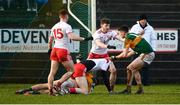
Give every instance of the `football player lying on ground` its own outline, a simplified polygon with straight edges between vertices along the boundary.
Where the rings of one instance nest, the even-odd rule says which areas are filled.
[[[76,63],[74,66],[75,70],[72,76],[71,75],[71,79],[74,78],[75,80],[74,82],[70,81],[67,82],[71,83],[69,82],[73,83],[70,88],[68,87],[63,88],[64,84],[65,83],[61,83],[59,80],[55,81],[53,90],[53,94],[54,94],[58,93],[56,91],[60,92],[59,91],[58,87],[62,86],[61,87],[60,95],[61,94],[71,93],[72,94],[76,93],[89,94],[92,82],[92,76],[90,75],[86,76],[87,72],[92,71],[100,70],[109,71],[111,73],[112,73],[110,69],[109,70],[109,66],[111,62],[110,60],[103,58],[101,59],[90,59],[79,62],[81,63]],[[47,82],[46,84],[40,84],[33,86],[29,89],[20,90],[15,93],[20,94],[22,94],[26,92],[27,91],[32,91],[47,90],[48,88]],[[42,92],[46,93],[45,91]]]
[[[58,82],[59,80],[54,81],[53,91],[54,95],[57,94],[57,95],[60,94],[62,95],[66,93],[68,93],[70,92],[66,90],[70,89],[69,90],[72,88],[75,89],[73,88],[78,88],[78,86],[76,80],[72,78],[69,79],[61,84],[58,84]],[[22,94],[26,95],[31,94],[47,94],[49,93],[48,88],[48,83],[45,83],[41,84],[37,84],[30,87],[30,88],[18,90],[14,93],[18,94]],[[91,90],[91,86],[93,82],[92,78],[93,78],[92,74],[88,73],[86,73],[86,77],[88,85],[88,92],[92,91]]]

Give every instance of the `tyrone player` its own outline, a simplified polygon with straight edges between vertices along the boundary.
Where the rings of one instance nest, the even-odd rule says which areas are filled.
[[[52,51],[50,56],[51,62],[51,67],[50,72],[48,78],[48,83],[49,93],[52,94],[53,94],[52,88],[53,90],[53,85],[54,77],[58,69],[59,63],[63,63],[62,64],[66,69],[68,72],[63,75],[62,77],[59,81],[62,83],[69,78],[72,74],[74,70],[74,64],[70,55],[70,53],[68,49],[68,40],[70,39],[76,41],[85,41],[92,40],[92,37],[88,37],[86,38],[80,37],[76,35],[72,32],[72,30],[71,26],[67,23],[68,19],[68,12],[64,9],[63,9],[59,11],[59,14],[60,22],[59,22],[52,27],[51,32],[51,37],[50,35],[48,46],[50,50],[51,48],[52,50]],[[53,50],[52,48],[52,44],[53,40],[55,40],[55,44],[53,48]]]
[[[88,59],[92,59],[105,58],[109,58],[109,56],[107,52],[108,49],[116,49],[116,47],[114,46],[108,45],[108,42],[112,39],[117,39],[121,41],[124,41],[118,34],[117,32],[110,30],[110,20],[105,18],[103,18],[102,20],[101,18],[100,25],[101,26],[93,35],[92,47],[88,56]],[[113,92],[113,90],[116,80],[117,74],[115,66],[113,63],[114,62],[111,62],[110,67],[110,68],[112,72],[110,75],[109,79],[108,80],[106,72],[102,71],[101,71],[104,82],[104,85],[105,83],[107,89],[109,92],[109,93]]]

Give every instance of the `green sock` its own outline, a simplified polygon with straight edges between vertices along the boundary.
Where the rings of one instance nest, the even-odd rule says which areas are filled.
[[[130,91],[131,91],[131,86],[127,86],[127,90]]]
[[[142,84],[138,84],[138,89],[140,90],[144,89],[143,88]]]
[[[28,91],[33,91],[33,89],[31,88],[29,88]]]

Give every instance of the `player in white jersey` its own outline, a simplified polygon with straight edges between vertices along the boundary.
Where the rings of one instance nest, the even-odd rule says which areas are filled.
[[[123,39],[119,36],[117,32],[110,30],[110,20],[105,18],[103,19],[101,19],[101,24],[100,22],[101,28],[96,31],[93,35],[92,47],[88,57],[88,59],[92,59],[105,58],[109,58],[108,54],[107,49],[116,49],[116,47],[114,46],[108,45],[109,40],[113,39],[117,39],[121,41],[124,41],[124,39]],[[116,81],[116,76],[117,74],[116,69],[113,63],[113,61],[110,65],[110,69],[114,72],[110,75],[110,81],[108,81],[109,79],[107,77],[106,73],[102,71],[101,74],[102,72],[103,79],[106,86],[109,92],[112,92],[113,90],[114,85]]]
[[[59,22],[53,26],[53,28],[51,30],[51,35],[49,39],[49,43],[48,46],[50,50],[51,48],[52,49],[51,55],[50,57],[51,61],[51,69],[48,78],[48,86],[50,94],[53,94],[52,88],[53,90],[53,85],[54,77],[58,69],[59,63],[62,63],[64,67],[65,67],[68,72],[64,74],[60,80],[61,82],[62,83],[69,78],[72,74],[74,70],[74,64],[70,55],[70,53],[68,49],[68,39],[70,39],[76,41],[85,41],[92,40],[92,37],[88,37],[86,38],[80,37],[76,35],[72,32],[72,29],[70,25],[68,23],[67,25],[68,17],[68,12],[66,10],[62,9],[59,13],[60,22]],[[52,48],[52,44],[53,40],[55,40],[55,44],[53,48],[53,50]]]

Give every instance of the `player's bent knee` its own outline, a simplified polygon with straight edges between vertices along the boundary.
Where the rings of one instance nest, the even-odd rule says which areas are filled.
[[[133,71],[134,69],[133,65],[129,65],[127,68],[127,70]]]
[[[113,68],[108,70],[110,71],[108,72],[113,73],[117,73],[117,72],[116,68]]]
[[[116,68],[114,71],[113,69],[111,73],[115,75],[116,74],[117,74]]]
[[[132,70],[131,69],[130,65],[129,67],[128,65],[126,69],[128,70],[126,71],[128,71]]]

